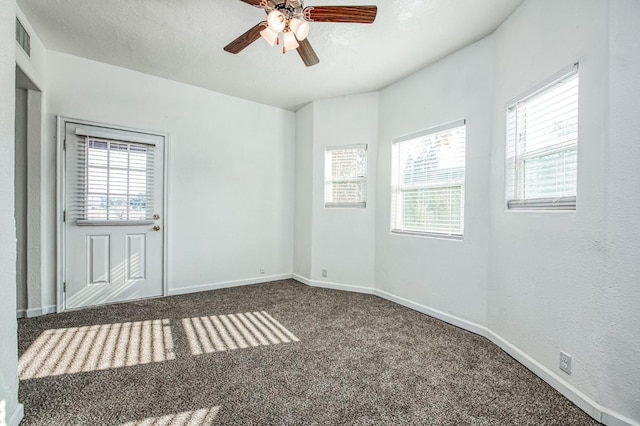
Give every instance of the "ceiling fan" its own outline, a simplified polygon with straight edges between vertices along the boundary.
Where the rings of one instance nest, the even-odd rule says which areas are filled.
[[[316,65],[320,61],[306,37],[309,31],[309,22],[354,23],[360,23],[369,24],[374,22],[377,12],[377,6],[312,6],[304,7],[303,0],[240,0],[245,3],[263,9],[267,14],[267,20],[259,23],[223,48],[226,52],[237,54],[262,36],[271,45],[282,45],[284,53],[292,49],[296,49],[306,66]]]

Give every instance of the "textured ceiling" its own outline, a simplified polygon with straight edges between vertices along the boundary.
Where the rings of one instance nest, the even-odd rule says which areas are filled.
[[[311,23],[309,39],[320,59],[319,65],[306,68],[295,50],[283,55],[278,47],[270,47],[261,38],[236,56],[223,51],[223,47],[265,17],[264,11],[237,0],[18,0],[18,4],[26,15],[47,48],[198,86],[234,96],[293,110],[310,101],[317,99],[378,90],[445,56],[490,34],[523,0],[307,0],[306,5],[358,5],[373,4],[378,6],[378,15],[374,24]]]

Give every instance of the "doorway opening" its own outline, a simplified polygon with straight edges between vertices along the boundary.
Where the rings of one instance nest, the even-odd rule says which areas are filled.
[[[14,174],[16,237],[17,242],[16,253],[16,304],[18,317],[30,317],[44,314],[42,295],[42,212],[43,187],[42,179],[42,92],[20,68],[16,65],[15,130],[15,170]]]

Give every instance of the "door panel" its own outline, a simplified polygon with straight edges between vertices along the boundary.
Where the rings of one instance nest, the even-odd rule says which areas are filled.
[[[110,254],[111,252],[110,235],[87,235],[87,258],[88,262],[87,269],[88,273],[87,282],[88,285],[93,285],[110,284]]]
[[[136,234],[132,235],[127,235],[127,251],[126,255],[127,261],[127,271],[129,280],[142,279],[146,278],[145,272],[146,246],[146,234]]]
[[[162,136],[66,122],[65,177],[65,280],[66,284],[65,305],[67,309],[159,296],[163,294],[163,188],[164,140]]]

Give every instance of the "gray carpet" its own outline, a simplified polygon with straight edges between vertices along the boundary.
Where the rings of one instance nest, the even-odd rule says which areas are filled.
[[[428,425],[592,425],[596,422],[488,340],[377,297],[309,287],[291,280],[109,306],[19,321],[20,372],[21,376],[19,396],[25,407],[24,425],[191,425],[208,424],[253,425],[287,424]]]

